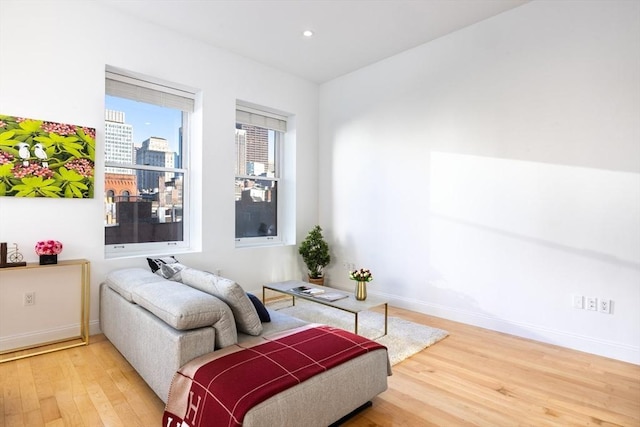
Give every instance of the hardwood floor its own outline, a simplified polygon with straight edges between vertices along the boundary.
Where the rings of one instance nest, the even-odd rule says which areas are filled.
[[[580,426],[599,425],[640,426],[640,366],[523,339],[391,307],[389,314],[450,331],[449,337],[394,367],[388,390],[373,400],[373,406],[347,422],[344,426],[457,426],[470,425],[493,426]],[[102,336],[93,336],[90,345],[0,364],[0,426],[159,426],[164,405],[108,341]]]

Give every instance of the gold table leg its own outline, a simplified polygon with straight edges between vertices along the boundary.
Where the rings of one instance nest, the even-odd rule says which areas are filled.
[[[356,311],[355,316],[355,332],[354,332],[357,336],[358,332],[358,314]]]
[[[388,333],[388,303],[384,303],[384,334],[377,338],[381,338],[382,336],[386,336]],[[355,318],[354,333],[358,335],[358,312],[354,313]]]
[[[384,335],[387,335],[388,331],[388,303],[383,304],[385,305],[384,330]]]

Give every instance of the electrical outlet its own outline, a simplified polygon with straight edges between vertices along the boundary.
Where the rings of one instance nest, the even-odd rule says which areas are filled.
[[[597,298],[593,297],[587,297],[586,300],[586,309],[589,310],[596,311],[598,308],[597,302]]]
[[[598,309],[601,313],[610,314],[611,312],[611,305],[612,301],[608,299],[604,299],[600,298],[598,302]]]
[[[343,268],[348,271],[351,271],[355,269],[354,265],[356,265],[353,263],[348,261],[344,261],[346,262],[343,262]]]
[[[573,295],[573,307],[577,309],[584,309],[584,296],[580,295]]]
[[[26,292],[24,295],[24,306],[30,306],[35,305],[35,292]]]

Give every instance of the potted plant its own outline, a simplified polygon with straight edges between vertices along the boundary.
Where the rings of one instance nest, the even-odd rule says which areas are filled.
[[[317,224],[308,234],[306,238],[301,243],[299,247],[299,252],[303,259],[308,271],[309,282],[321,285],[324,283],[323,269],[329,264],[330,260],[329,247],[322,234],[322,228]]]

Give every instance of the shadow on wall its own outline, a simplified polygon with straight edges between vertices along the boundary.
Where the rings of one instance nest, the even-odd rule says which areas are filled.
[[[566,346],[561,341],[554,342],[530,328],[500,317],[484,309],[478,300],[466,293],[453,289],[444,279],[433,277],[434,270],[431,268],[432,276],[427,279],[431,284],[419,285],[422,295],[428,296],[429,301],[422,301],[412,298],[401,296],[369,291],[372,295],[378,295],[389,299],[391,305],[462,323],[541,342],[562,346]],[[388,283],[392,289],[403,288],[403,282],[398,279],[393,279]],[[436,301],[446,301],[446,305],[440,304]]]
[[[615,256],[593,250],[576,248],[552,241],[527,236],[480,224],[473,223],[469,221],[437,214],[432,214],[432,218],[438,218],[450,222],[469,227],[473,227],[484,231],[485,232],[500,235],[507,238],[516,239],[534,245],[543,246],[550,249],[566,252],[571,255],[590,258],[597,261],[614,265],[619,267],[636,270],[640,272],[640,262],[628,261]]]
[[[432,152],[430,163],[430,204],[432,213],[448,219],[511,237],[626,267],[640,270],[640,197],[639,175],[635,173],[476,156],[437,152]]]

